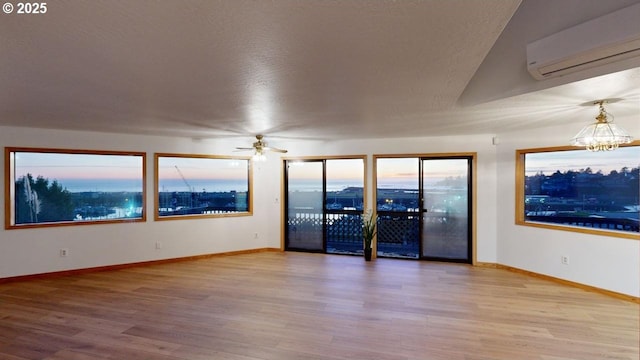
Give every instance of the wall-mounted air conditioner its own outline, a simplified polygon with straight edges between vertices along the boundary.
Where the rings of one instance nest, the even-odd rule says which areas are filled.
[[[542,80],[622,60],[640,56],[640,4],[636,4],[567,29],[531,43],[527,45],[527,62],[528,70],[535,79]]]

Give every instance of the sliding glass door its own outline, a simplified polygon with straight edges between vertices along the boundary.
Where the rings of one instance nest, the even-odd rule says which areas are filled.
[[[324,170],[322,161],[305,161],[303,162],[287,162],[287,192],[286,201],[288,217],[286,239],[286,248],[289,250],[324,251],[323,229],[324,217]]]
[[[423,258],[442,259],[466,262],[471,262],[471,230],[469,217],[470,213],[470,178],[471,160],[467,158],[442,159],[438,158],[422,159],[422,229],[421,234],[422,250],[421,254]]]
[[[285,160],[285,196],[287,217],[285,225],[285,249],[289,250],[343,254],[362,254],[361,220],[364,204],[364,158],[350,158],[348,159],[335,159]]]
[[[458,156],[428,157],[412,156],[410,157],[376,157],[376,206],[378,217],[377,256],[383,257],[442,260],[460,262],[472,262],[471,201],[471,182],[472,156]]]
[[[364,204],[364,159],[325,159],[326,177],[325,214],[326,252],[337,254],[363,254],[362,229],[362,215]]]
[[[385,257],[419,259],[420,254],[420,215],[419,211],[420,205],[419,167],[420,163],[417,157],[407,158],[378,158],[376,162],[377,183],[376,198],[378,219],[377,252],[377,257]]]

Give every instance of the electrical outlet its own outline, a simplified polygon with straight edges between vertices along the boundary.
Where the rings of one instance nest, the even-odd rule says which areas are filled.
[[[561,256],[561,263],[564,265],[569,265],[569,257],[567,256]]]
[[[256,231],[254,234],[254,239],[256,239],[260,236],[259,235]]]
[[[162,243],[158,241],[155,244],[155,248],[156,250],[160,250],[162,247]]]
[[[63,249],[60,249],[59,253],[60,257],[67,257],[69,254],[69,250],[65,248],[61,248]]]

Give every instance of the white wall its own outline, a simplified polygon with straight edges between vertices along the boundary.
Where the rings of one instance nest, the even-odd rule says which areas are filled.
[[[515,203],[515,149],[565,145],[578,129],[573,124],[537,132],[499,134],[499,146],[492,145],[492,135],[395,139],[376,139],[326,142],[314,141],[270,140],[272,145],[289,149],[287,156],[352,155],[368,155],[368,184],[372,184],[371,154],[477,152],[477,261],[502,264],[634,296],[640,296],[640,241],[518,226],[514,225]],[[257,165],[254,170],[254,216],[244,217],[154,222],[150,212],[146,223],[115,224],[12,230],[0,229],[0,278],[39,273],[204,254],[269,247],[280,248],[281,162],[276,154],[269,154],[268,161]],[[153,210],[153,152],[202,153],[225,155],[234,154],[233,148],[253,142],[252,137],[221,140],[195,140],[160,137],[0,127],[0,146],[20,146],[85,149],[145,151],[148,157],[147,180],[147,205]],[[636,138],[640,138],[640,121],[616,118],[616,122],[630,131]],[[70,256],[62,259],[58,254],[60,248],[69,248]],[[561,255],[569,256],[571,261],[569,266],[559,264]],[[155,241],[163,242],[162,250],[155,250]],[[1,208],[0,217],[4,218],[4,208]],[[4,189],[4,177],[0,182]]]
[[[268,247],[279,248],[281,239],[281,162],[277,154],[269,154],[267,162],[256,164],[254,168],[254,216],[244,217],[164,221],[154,222],[151,210],[155,204],[153,184],[153,154],[157,152],[228,155],[235,154],[233,148],[253,142],[251,137],[222,140],[200,140],[147,136],[107,134],[22,128],[0,127],[0,146],[142,151],[147,153],[147,221],[143,223],[108,224],[9,230],[0,229],[0,278],[100,266]],[[496,222],[494,200],[496,195],[495,178],[495,148],[491,143],[491,135],[465,137],[363,140],[330,142],[269,140],[276,146],[289,149],[289,156],[348,155],[369,155],[368,174],[371,185],[372,154],[408,153],[478,152],[478,210],[478,262],[496,262]],[[61,248],[69,249],[70,256],[62,258],[58,255]],[[156,240],[163,244],[160,250],[155,249]],[[0,212],[0,217],[4,218],[4,207]]]
[[[587,122],[569,118],[568,124],[534,131],[499,134],[500,143],[497,147],[498,194],[497,198],[498,220],[498,263],[546,275],[637,297],[640,296],[640,241],[636,240],[515,225],[515,150],[521,149],[568,145],[569,141]],[[640,139],[640,122],[635,118],[616,118],[615,122],[631,133],[636,139]],[[561,264],[560,256],[569,256],[569,265]]]
[[[153,156],[155,152],[230,155],[246,155],[242,153],[231,152],[237,146],[244,146],[254,141],[251,137],[226,140],[197,140],[147,136],[107,134],[22,128],[0,127],[0,147],[12,146],[29,147],[140,151],[147,152],[147,222],[52,227],[31,229],[0,230],[0,278],[32,274],[110,265],[268,247],[279,247],[279,234],[273,234],[279,227],[272,227],[273,223],[279,223],[280,207],[273,195],[279,196],[279,161],[274,157],[254,168],[254,179],[261,181],[254,184],[254,216],[166,221],[154,221]],[[69,248],[69,256],[63,258],[58,255],[61,248]],[[156,240],[163,244],[160,250],[155,249]],[[3,205],[0,216],[3,220],[5,216]],[[0,182],[4,190],[4,176]],[[4,157],[1,164],[4,169]]]

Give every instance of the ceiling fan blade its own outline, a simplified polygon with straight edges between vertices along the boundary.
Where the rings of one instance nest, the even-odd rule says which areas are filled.
[[[286,153],[289,151],[282,149],[281,149],[270,147],[264,147],[263,149],[267,151],[277,152],[282,153]]]
[[[276,148],[268,147],[266,142],[263,141],[264,135],[256,135],[256,141],[252,145],[252,147],[236,147],[236,150],[241,151],[245,150],[250,151],[255,151],[256,154],[263,155],[264,153],[269,151],[283,153],[287,153],[287,150]]]

